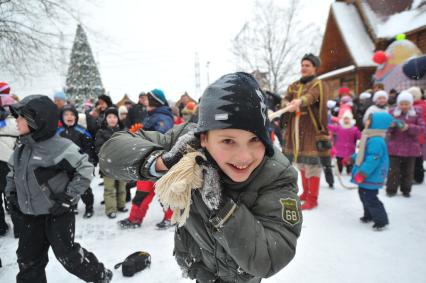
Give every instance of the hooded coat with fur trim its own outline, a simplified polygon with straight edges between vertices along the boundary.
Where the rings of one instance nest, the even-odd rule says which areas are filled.
[[[319,79],[314,78],[307,82],[297,81],[290,85],[284,100],[290,102],[294,99],[302,99],[303,103],[300,109],[301,116],[299,122],[299,149],[297,163],[310,164],[320,164],[320,160],[319,157],[326,157],[330,155],[329,150],[319,152],[316,146],[316,139],[317,133],[307,108],[310,107],[317,124],[321,124],[324,136],[328,134],[327,125],[328,121],[327,108],[328,95],[327,86]],[[289,126],[285,129],[284,146],[284,154],[292,161],[294,161],[295,155],[295,124],[296,118],[295,113],[289,113],[290,117]]]
[[[402,113],[401,115],[395,116],[395,112],[396,108],[391,109],[390,112],[394,117],[395,120],[399,120],[405,124],[408,125],[408,129],[404,131],[396,127],[390,128],[388,132],[388,143],[389,155],[393,156],[410,157],[417,157],[422,155],[422,149],[419,142],[418,138],[419,134],[424,133],[425,129],[425,124],[423,118],[423,114],[421,109],[416,107],[412,107],[416,112],[411,115]]]

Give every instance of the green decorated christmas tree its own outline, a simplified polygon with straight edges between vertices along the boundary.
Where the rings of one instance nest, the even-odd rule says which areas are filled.
[[[80,104],[89,98],[95,98],[105,93],[97,66],[94,59],[86,34],[80,24],[77,27],[76,34],[71,53],[70,61],[67,74],[65,91],[68,99],[73,100],[78,106]]]

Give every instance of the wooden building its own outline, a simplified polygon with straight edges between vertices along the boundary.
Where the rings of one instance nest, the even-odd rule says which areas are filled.
[[[328,83],[335,96],[341,86],[348,86],[353,93],[357,94],[372,87],[372,78],[377,66],[372,60],[375,50],[385,50],[397,34],[405,33],[407,38],[415,43],[423,53],[426,53],[426,1],[400,0],[388,0],[384,1],[380,0],[336,0],[331,6],[320,52],[321,64],[319,71],[320,78]]]
[[[116,104],[117,107],[119,107],[125,104],[126,101],[128,101],[132,103],[132,104],[136,103],[134,102],[129,98],[127,94],[125,94]]]

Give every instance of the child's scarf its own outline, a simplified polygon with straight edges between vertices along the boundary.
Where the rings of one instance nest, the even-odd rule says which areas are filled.
[[[386,134],[386,130],[380,129],[364,129],[362,132],[362,136],[359,145],[359,150],[357,155],[355,165],[359,166],[363,163],[364,159],[366,143],[368,138],[378,136],[378,137],[382,137],[384,138]]]
[[[408,116],[415,117],[417,114],[413,106],[412,105],[406,114],[405,113],[406,118],[410,117]],[[401,110],[399,106],[397,106],[394,111],[393,113],[394,117],[399,117],[403,114],[404,114]]]

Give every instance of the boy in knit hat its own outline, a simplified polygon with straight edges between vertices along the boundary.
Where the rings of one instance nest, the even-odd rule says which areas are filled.
[[[56,136],[57,122],[57,109],[55,105],[46,95],[32,95],[25,97],[22,101],[11,106],[12,115],[16,118],[16,122],[20,137],[20,142],[12,156],[9,162],[10,172],[7,177],[6,196],[12,208],[22,214],[22,225],[20,225],[19,242],[17,252],[17,258],[19,269],[17,276],[17,282],[47,282],[45,268],[48,262],[48,251],[51,246],[55,255],[63,266],[72,274],[87,282],[110,282],[113,273],[104,267],[98,260],[94,254],[81,247],[78,243],[74,242],[75,228],[75,216],[71,209],[77,202],[80,196],[88,187],[92,178],[93,166],[88,160],[87,155],[80,153],[80,149],[72,141]]]
[[[374,93],[373,100],[374,105],[370,106],[365,113],[363,119],[363,123],[365,124],[369,117],[372,113],[381,112],[388,112],[389,107],[388,106],[388,99],[389,97],[387,92],[383,90],[379,90]]]
[[[116,218],[117,211],[122,212],[126,212],[129,210],[125,207],[126,201],[126,183],[109,177],[101,174],[104,180],[104,191],[105,209],[105,213],[107,217],[111,219]],[[95,140],[96,152],[98,153],[103,144],[107,142],[116,132],[123,130],[123,126],[119,118],[118,109],[115,107],[110,107],[105,110],[105,117],[101,129],[97,133]]]
[[[154,89],[147,93],[148,103],[147,109],[149,113],[143,122],[143,129],[146,131],[155,131],[164,134],[174,126],[174,118],[163,91],[159,89]],[[129,217],[118,222],[119,226],[123,229],[134,228],[140,227],[148,210],[150,204],[155,194],[154,191],[154,182],[151,180],[138,180],[136,183],[137,190],[135,196],[132,201],[131,209]],[[172,214],[171,212],[166,210],[164,214],[163,220],[155,225],[160,229],[165,229],[171,227],[171,223],[170,221]]]
[[[62,91],[56,91],[54,95],[54,102],[59,110],[61,110],[63,108],[66,103],[66,96],[64,92]]]
[[[354,154],[349,164],[355,162],[352,172],[352,182],[359,186],[359,196],[363,206],[364,214],[359,220],[364,223],[374,222],[373,229],[379,231],[384,229],[389,223],[388,217],[382,202],[377,198],[378,190],[382,188],[388,172],[389,164],[389,158],[385,140],[386,132],[393,120],[390,114],[381,112],[377,112],[370,115],[366,122],[360,143],[358,154]]]
[[[368,91],[364,91],[366,92],[362,92],[359,96],[358,103],[356,110],[356,111],[353,112],[355,120],[356,120],[356,126],[361,130],[363,130],[364,126],[363,118],[368,108],[374,104],[372,100],[372,94]]]
[[[74,142],[82,151],[82,152],[87,154],[91,163],[96,167],[98,159],[95,150],[95,146],[94,139],[87,130],[78,124],[78,113],[76,109],[73,105],[65,105],[60,113],[62,127],[59,127],[56,134],[62,137],[70,140]],[[93,207],[94,201],[94,196],[92,190],[89,186],[85,192],[81,196],[82,199],[86,207],[83,217],[88,218],[92,217],[94,213]]]
[[[192,188],[193,180],[192,172],[183,184],[191,190],[185,203],[190,209],[186,223],[176,229],[174,255],[185,276],[202,283],[211,282],[246,282],[255,283],[278,272],[291,261],[295,254],[296,242],[301,230],[302,219],[297,191],[297,172],[280,151],[272,146],[268,132],[267,108],[264,102],[263,94],[257,82],[251,75],[244,73],[231,73],[223,76],[206,89],[200,101],[198,124],[186,124],[180,125],[163,135],[157,132],[141,131],[135,134],[127,133],[119,133],[106,143],[100,153],[100,169],[116,178],[128,180],[145,179],[160,179],[156,184],[156,191],[163,178],[180,175],[186,161],[194,162],[194,167],[190,167],[189,173],[195,168],[203,167],[198,177],[201,183]],[[174,210],[174,218],[180,210]],[[112,162],[103,162],[108,159]]]

